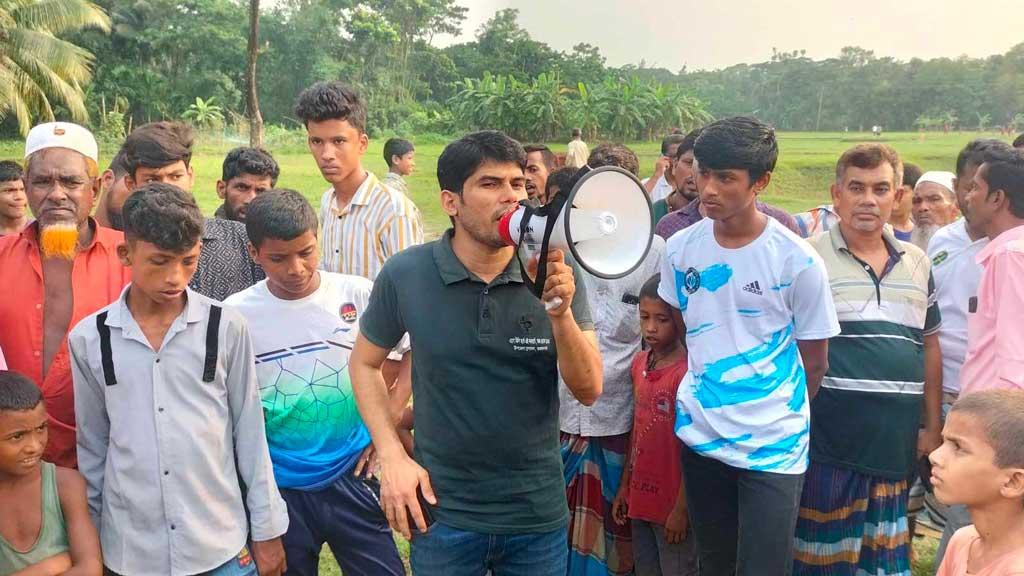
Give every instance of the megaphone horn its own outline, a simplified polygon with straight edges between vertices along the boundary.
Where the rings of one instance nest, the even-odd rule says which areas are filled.
[[[548,205],[538,209],[523,205],[505,215],[499,222],[499,232],[507,245],[525,248],[529,255],[553,247],[565,250],[585,271],[599,278],[612,279],[626,276],[640,265],[646,257],[652,241],[653,230],[651,201],[641,183],[630,172],[611,166],[591,170],[581,177],[567,195],[560,194]],[[543,289],[546,254],[542,253],[536,285],[530,286],[538,296]]]

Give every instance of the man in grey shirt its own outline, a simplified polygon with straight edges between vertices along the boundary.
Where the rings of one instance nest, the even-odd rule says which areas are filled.
[[[238,313],[186,288],[198,262],[203,218],[192,196],[171,185],[155,183],[138,188],[125,203],[123,211],[126,242],[118,247],[119,258],[132,269],[133,281],[115,302],[82,320],[69,335],[78,432],[79,468],[86,480],[90,512],[99,530],[106,570],[113,573],[179,576],[196,574],[229,575],[280,574],[286,569],[280,537],[288,528],[288,513],[274,480],[255,374],[254,352],[246,324]],[[252,538],[251,554],[245,542]]]
[[[584,575],[595,569],[610,574],[628,574],[633,570],[632,538],[630,524],[620,525],[612,521],[612,502],[619,486],[633,419],[633,388],[630,370],[633,358],[641,349],[641,333],[638,308],[640,289],[646,281],[658,272],[665,254],[665,240],[654,235],[648,255],[637,269],[624,277],[610,280],[584,273],[580,276],[587,289],[603,364],[603,392],[591,406],[584,406],[570,392],[563,382],[559,382],[561,446],[571,520],[569,575]],[[616,166],[637,175],[638,159],[628,147],[615,144],[601,144],[591,154],[587,163],[591,168]],[[594,546],[593,535],[604,540],[605,546]],[[596,487],[603,498],[593,499]]]

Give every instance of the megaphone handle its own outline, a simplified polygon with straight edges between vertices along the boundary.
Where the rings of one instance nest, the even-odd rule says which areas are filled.
[[[555,309],[559,307],[563,304],[563,300],[559,297],[555,296],[550,300],[544,302],[544,307],[546,311],[550,311]]]

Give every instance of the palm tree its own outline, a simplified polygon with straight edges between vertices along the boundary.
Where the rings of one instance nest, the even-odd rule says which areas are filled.
[[[16,117],[21,134],[26,134],[35,121],[54,121],[54,105],[65,107],[72,119],[79,122],[87,122],[88,116],[85,105],[83,87],[91,77],[93,57],[89,52],[61,38],[62,35],[88,28],[110,31],[110,20],[100,7],[87,0],[0,0],[0,121],[12,114]]]

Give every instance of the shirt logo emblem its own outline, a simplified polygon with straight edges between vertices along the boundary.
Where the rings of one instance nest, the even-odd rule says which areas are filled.
[[[357,318],[357,309],[353,303],[347,303],[342,305],[340,309],[340,315],[343,321],[350,324],[355,322]]]
[[[53,130],[53,134],[59,136],[61,136],[65,134],[65,129],[55,126]]]
[[[935,256],[932,260],[932,265],[937,266],[943,262],[948,258],[948,252],[944,250],[935,255]]]
[[[529,334],[532,330],[533,326],[533,320],[528,316],[525,315],[520,317],[518,323],[523,333]]]
[[[764,295],[758,281],[754,281],[743,286],[743,291],[749,292],[758,295]]]
[[[684,278],[684,288],[688,294],[694,294],[700,287],[701,282],[700,273],[695,269],[697,268],[689,267],[685,273]]]
[[[626,304],[632,306],[639,305],[640,300],[638,296],[628,293],[624,293],[622,296],[621,301]]]

